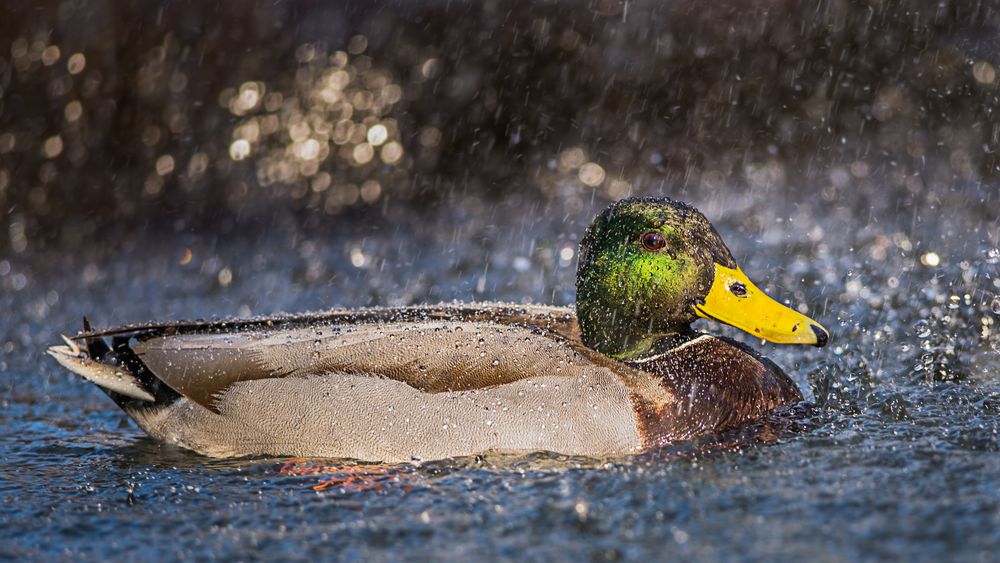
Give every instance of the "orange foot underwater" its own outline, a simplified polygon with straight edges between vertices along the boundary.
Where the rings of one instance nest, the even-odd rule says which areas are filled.
[[[285,462],[279,470],[279,474],[291,476],[326,476],[323,480],[310,488],[316,491],[321,491],[332,488],[339,488],[346,492],[381,491],[387,483],[397,483],[411,480],[414,473],[412,468],[381,464],[347,465],[331,463],[327,460],[318,459],[296,458]],[[403,491],[408,492],[413,489],[413,485],[404,485]]]

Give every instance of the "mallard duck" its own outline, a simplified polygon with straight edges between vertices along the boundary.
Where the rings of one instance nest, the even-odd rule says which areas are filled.
[[[743,425],[803,398],[793,381],[774,363],[732,339],[695,332],[689,325],[699,318],[715,319],[772,342],[825,345],[829,333],[817,322],[769,298],[747,278],[710,222],[692,206],[663,198],[629,198],[613,204],[597,216],[580,241],[576,308],[488,304],[374,308],[226,321],[149,323],[95,331],[85,322],[84,331],[47,351],[63,366],[101,387],[139,426],[155,439],[213,457],[260,455],[347,458],[378,462],[401,462],[488,453],[546,451],[603,458],[620,456]]]

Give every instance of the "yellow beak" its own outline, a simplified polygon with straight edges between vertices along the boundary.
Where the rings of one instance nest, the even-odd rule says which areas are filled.
[[[829,332],[815,321],[773,300],[751,282],[738,266],[735,270],[715,263],[715,277],[710,290],[703,303],[693,305],[698,316],[716,320],[733,326],[770,342],[792,344],[811,344],[822,348],[829,339]]]

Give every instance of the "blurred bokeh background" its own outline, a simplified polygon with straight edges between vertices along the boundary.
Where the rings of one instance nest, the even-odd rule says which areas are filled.
[[[616,199],[631,193],[668,193],[683,200],[737,186],[762,198],[820,199],[828,204],[874,200],[878,206],[889,191],[896,206],[949,198],[957,183],[995,178],[1000,170],[998,108],[1000,13],[991,2],[885,1],[626,2],[412,1],[370,3],[177,1],[154,4],[113,0],[5,1],[0,25],[0,205],[4,212],[3,247],[14,253],[56,242],[69,248],[110,228],[142,226],[183,229],[283,214],[311,224],[371,208],[418,208],[461,199],[556,201],[565,213],[578,213],[587,201]]]

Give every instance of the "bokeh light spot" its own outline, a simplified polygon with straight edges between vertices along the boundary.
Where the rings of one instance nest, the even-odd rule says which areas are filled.
[[[580,147],[575,147],[563,151],[559,157],[559,167],[566,171],[576,169],[583,165],[586,161],[586,154]]]
[[[155,166],[156,171],[159,176],[165,176],[173,172],[175,167],[175,163],[174,158],[170,155],[162,155],[157,160]]]
[[[388,138],[388,132],[385,126],[381,124],[377,124],[368,129],[367,135],[367,139],[370,144],[377,147],[385,143]]]
[[[230,157],[235,161],[240,161],[245,159],[250,155],[251,149],[250,143],[244,139],[239,139],[230,144],[229,151]]]
[[[59,47],[55,45],[50,45],[43,50],[41,57],[43,65],[48,66],[54,65],[59,59],[61,55]]]
[[[369,180],[362,184],[360,191],[360,198],[366,203],[372,203],[378,200],[382,190],[381,186],[377,181]]]
[[[392,165],[397,163],[403,156],[403,148],[401,144],[395,141],[386,144],[381,150],[381,160],[386,164]]]
[[[78,121],[82,115],[83,107],[79,100],[74,100],[67,104],[64,109],[64,117],[68,123],[74,123]]]
[[[48,158],[57,158],[63,151],[64,145],[61,136],[56,135],[46,139],[43,144],[42,150],[45,157]]]
[[[353,158],[357,164],[362,165],[369,163],[374,158],[374,149],[369,143],[362,143],[355,146],[352,152]]]
[[[351,263],[354,267],[359,268],[363,267],[366,263],[367,259],[361,248],[354,246],[356,247],[352,247],[349,254]]]
[[[974,79],[981,84],[993,84],[996,79],[996,70],[989,62],[983,61],[978,61],[972,65],[972,71]]]
[[[599,165],[593,162],[589,162],[580,167],[578,176],[581,182],[588,186],[595,187],[601,184],[604,180],[606,176],[604,169]]]

